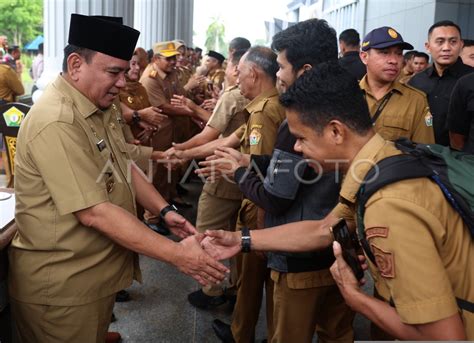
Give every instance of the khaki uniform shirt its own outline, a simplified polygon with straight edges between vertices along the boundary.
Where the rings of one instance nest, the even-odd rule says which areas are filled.
[[[276,88],[270,90],[261,94],[251,101],[245,108],[248,113],[248,121],[241,139],[241,152],[246,154],[261,155],[271,155],[275,144],[279,126],[285,118],[285,109],[280,105]]]
[[[226,137],[230,135],[247,121],[247,113],[244,109],[249,102],[240,92],[238,86],[232,86],[225,90],[217,103],[215,108],[207,124],[209,126],[221,132],[220,137]],[[227,181],[225,178],[221,178],[215,182],[206,182],[203,188],[206,192],[221,198],[236,200],[241,199],[242,194],[239,188],[235,183]]]
[[[214,71],[209,75],[209,79],[210,79],[213,85],[213,87],[216,87],[222,90],[225,77],[225,70],[221,68],[218,69]]]
[[[9,66],[4,64],[0,64],[0,98],[8,102],[14,102],[17,95],[21,95],[24,94],[24,88],[15,71]]]
[[[178,74],[178,79],[180,83],[180,87],[182,87],[183,88],[189,80],[193,74],[193,72],[190,68],[185,66],[180,66],[182,67],[177,67],[176,70]]]
[[[456,303],[457,297],[474,303],[474,243],[466,226],[458,214],[446,200],[438,185],[426,178],[405,180],[386,186],[374,194],[367,203],[364,218],[365,232],[372,251],[375,256],[377,265],[369,264],[378,293],[387,301],[392,300],[403,323],[420,324],[432,322],[454,315],[459,310]],[[390,156],[401,154],[391,142],[384,141],[377,133],[359,152],[354,159],[342,185],[340,194],[342,202],[346,203],[353,213],[356,208],[356,195],[360,187],[360,181],[364,179],[372,164]],[[474,314],[467,311],[461,311],[468,340],[474,340]]]
[[[151,106],[146,90],[139,82],[127,81],[127,85],[120,90],[119,97],[120,101],[132,110],[137,111]],[[142,170],[147,169],[149,160],[151,156],[153,149],[152,147],[144,146],[140,146],[133,144],[129,144],[130,153],[132,158]],[[125,138],[127,142],[132,142],[135,138],[130,125],[129,126],[122,117],[121,127]],[[134,128],[137,134],[142,130],[138,128]]]
[[[185,93],[180,84],[177,72],[174,70],[168,74],[165,73],[155,67],[154,63],[150,63],[144,71],[140,79],[140,83],[143,85],[147,92],[150,104],[153,106],[159,107],[164,104],[169,103],[174,93],[175,94],[183,94]]]
[[[9,252],[10,269],[9,282],[9,293],[14,299],[29,303],[60,306],[71,306],[89,303],[110,295],[129,286],[133,278],[140,279],[137,254],[115,243],[97,230],[82,225],[73,213],[107,201],[118,206],[136,216],[134,193],[128,175],[130,157],[122,132],[118,123],[120,116],[118,101],[105,111],[100,110],[62,77],[58,76],[32,108],[23,122],[19,132],[15,164],[16,222],[19,229],[13,240]]]
[[[417,143],[434,144],[434,139],[433,122],[426,96],[420,91],[410,86],[395,81],[390,91],[393,93],[383,109],[375,124],[375,129],[385,140],[395,140],[399,138],[407,138]],[[383,98],[377,101],[373,96],[367,83],[367,75],[360,82],[361,89],[365,91],[365,97],[368,104],[370,115],[374,116]]]

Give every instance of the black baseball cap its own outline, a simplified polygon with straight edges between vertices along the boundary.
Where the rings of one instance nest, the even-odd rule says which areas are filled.
[[[393,46],[399,46],[405,50],[411,50],[415,48],[412,45],[404,41],[401,35],[394,29],[390,27],[385,26],[383,27],[377,28],[369,32],[365,37],[361,45],[361,51],[367,51],[372,48],[381,49]]]

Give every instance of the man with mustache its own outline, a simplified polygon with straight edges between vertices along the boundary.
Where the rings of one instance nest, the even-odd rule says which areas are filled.
[[[111,317],[116,292],[131,285],[133,279],[141,280],[137,253],[170,263],[204,285],[224,279],[226,268],[204,253],[194,235],[177,243],[160,236],[148,228],[136,218],[135,199],[152,213],[161,217],[175,234],[183,238],[196,233],[195,228],[172,208],[144,177],[133,162],[121,129],[122,117],[120,111],[119,92],[125,85],[125,74],[139,35],[138,31],[123,25],[121,18],[88,16],[72,14],[68,42],[64,50],[63,72],[51,84],[31,109],[19,131],[15,164],[16,219],[18,230],[9,249],[9,292],[17,342],[57,343],[62,342],[104,342]]]

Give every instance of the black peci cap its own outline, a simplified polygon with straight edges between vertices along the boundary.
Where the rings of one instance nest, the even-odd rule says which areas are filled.
[[[122,24],[122,18],[118,17],[94,16],[88,16],[77,14],[71,14],[71,18],[68,41],[69,44],[103,53],[123,60],[129,61],[133,54],[140,32]]]
[[[221,63],[225,60],[225,57],[221,54],[215,51],[211,50],[210,49],[207,55],[216,59]]]

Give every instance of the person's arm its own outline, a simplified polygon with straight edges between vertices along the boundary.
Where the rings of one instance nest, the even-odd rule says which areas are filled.
[[[274,251],[297,252],[305,252],[323,249],[329,246],[333,240],[333,236],[330,231],[330,227],[339,221],[338,213],[334,211],[323,219],[319,220],[303,221],[290,223],[261,230],[251,230],[251,251]],[[200,243],[210,255],[219,260],[227,259],[237,254],[241,251],[241,231],[232,232],[223,230],[208,230],[204,233],[207,237]]]
[[[177,150],[184,150],[188,149],[208,143],[218,138],[220,134],[220,132],[214,128],[208,125],[199,133],[188,140],[182,143],[176,143],[172,146]]]
[[[447,119],[447,124],[449,131],[450,144],[453,149],[459,150],[463,150],[466,140],[469,135],[469,131],[471,126],[471,121],[474,120],[474,113],[472,109],[474,106],[474,95],[472,90],[469,95],[469,88],[464,86],[464,78],[461,78],[456,84],[451,95]],[[471,106],[471,111],[467,110]]]
[[[415,142],[425,144],[434,144],[435,142],[434,132],[433,125],[433,118],[426,98],[423,94],[423,98],[418,101],[415,109],[416,113],[414,118],[416,122],[413,123],[414,127],[413,135],[409,138]]]
[[[196,236],[191,236],[178,243],[172,241],[165,238],[149,229],[135,217],[125,210],[109,202],[104,202],[76,212],[75,215],[82,224],[97,230],[108,237],[116,243],[136,252],[174,265],[182,272],[191,276],[202,284],[213,283],[221,281],[225,277],[226,268],[222,265],[216,262],[199,248],[198,241]]]
[[[341,248],[338,242],[334,242],[333,247],[336,260],[330,270],[346,302],[351,309],[363,315],[379,327],[391,335],[401,340],[444,340],[448,341],[459,340],[465,340],[466,336],[460,315],[457,313],[446,318],[429,323],[423,324],[406,324],[402,322],[400,317],[396,310],[387,303],[366,294],[361,290],[357,281],[352,271],[343,258]]]
[[[157,127],[163,120],[167,118],[167,116],[162,114],[160,109],[156,107],[152,106],[142,109],[135,111],[130,108],[124,103],[120,102],[120,104],[123,116],[127,124],[131,125],[133,121],[133,113],[137,111],[140,116],[140,120],[142,120],[153,126]]]
[[[200,146],[185,150],[182,150],[178,157],[184,159],[189,160],[195,158],[195,159],[200,158],[204,158],[213,154],[215,150],[219,147],[230,147],[237,148],[240,144],[240,138],[234,133],[226,137],[217,139]]]
[[[170,101],[172,106],[176,108],[184,110],[188,112],[193,112],[193,116],[205,122],[208,121],[212,113],[206,110],[199,106],[193,101],[185,96],[181,95],[174,94],[172,99]]]
[[[213,260],[199,248],[197,236],[191,236],[177,244],[157,234],[150,230],[134,216],[120,207],[108,202],[103,202],[76,212],[76,216],[83,225],[96,229],[117,243],[136,252],[174,265],[181,271],[191,276],[203,285],[212,282],[219,282],[224,278],[227,268]],[[132,166],[132,182],[137,191],[137,199],[145,208],[150,209],[156,214],[167,204],[157,191],[139,175],[138,167]],[[171,210],[165,217],[166,223],[172,227],[185,227],[192,228],[191,224]]]
[[[25,93],[24,88],[22,83],[18,77],[13,69],[9,68],[9,69],[6,80],[7,80],[8,87],[11,89],[15,96],[22,95]]]

